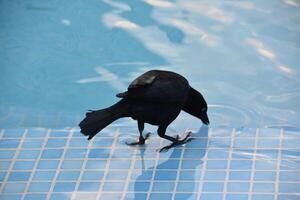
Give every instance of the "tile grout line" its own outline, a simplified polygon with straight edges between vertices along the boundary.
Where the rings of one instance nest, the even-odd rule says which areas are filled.
[[[178,185],[180,173],[182,171],[180,170],[182,167],[182,161],[185,150],[185,149],[183,146],[181,149],[179,161],[178,167],[176,171],[177,172],[174,186],[172,193],[172,197],[171,198],[172,200],[176,198],[175,197]],[[175,149],[177,148],[173,148],[173,151],[177,150]]]
[[[86,148],[87,150],[85,156],[84,155],[82,166],[80,168],[80,173],[78,179],[77,178],[76,183],[74,191],[71,196],[71,200],[77,199],[76,198],[77,193],[78,195],[78,190],[80,183],[81,180],[83,176],[83,172],[85,168],[88,158],[89,152],[90,152],[90,148],[94,142],[94,141],[92,142],[90,141],[87,146]],[[72,170],[74,170],[73,168]],[[78,170],[77,168],[76,170]]]
[[[279,148],[277,158],[276,174],[275,189],[275,200],[277,200],[280,198],[278,197],[279,191],[279,186],[280,178],[279,180],[280,174],[280,166],[282,153],[281,152],[282,145],[284,136],[283,134],[284,130],[282,129],[280,129],[279,146]]]
[[[51,184],[49,191],[47,195],[46,200],[49,200],[51,195],[53,192],[58,176],[58,174],[59,174],[63,159],[64,159],[66,152],[69,146],[70,141],[73,135],[74,130],[72,129],[69,130],[69,135],[67,139],[66,144],[64,148],[63,152],[59,160],[58,167],[57,165],[57,169],[53,178]]]
[[[28,130],[29,129],[24,129],[24,131],[19,144],[18,148],[17,148],[15,153],[12,159],[11,158],[11,162],[3,180],[3,182],[0,187],[0,194],[4,193],[3,192],[3,189],[6,184],[7,184],[8,180],[8,178],[18,157],[21,150],[21,148],[25,139],[25,135],[27,134]]]
[[[126,199],[126,192],[128,192],[128,189],[129,183],[131,179],[132,171],[134,170],[134,166],[136,162],[137,148],[134,148],[133,152],[132,156],[133,154],[133,157],[131,157],[131,161],[127,177],[126,178],[125,186],[124,186],[122,195],[121,199],[124,200]]]
[[[208,157],[207,156],[207,151],[209,150],[208,146],[210,135],[210,134],[212,131],[212,130],[210,127],[208,131],[207,144],[205,154],[202,160],[203,162],[201,167],[201,171],[200,180],[198,189],[197,194],[197,198],[195,199],[199,199],[201,198],[201,194],[203,189],[204,181],[204,174],[205,174],[204,172],[206,168]]]
[[[24,192],[24,193],[21,199],[24,200],[25,198],[26,193],[28,193],[29,188],[33,178],[34,174],[36,171],[37,167],[42,155],[44,148],[45,147],[49,137],[51,130],[52,129],[48,129],[45,137],[44,138],[43,143],[41,147],[40,149],[39,147],[40,151],[38,157],[35,159],[33,168],[32,168],[30,176],[27,182],[26,181],[26,186]]]
[[[116,144],[118,140],[119,136],[119,128],[118,128],[115,133],[115,137],[112,138],[114,138],[113,141],[110,152],[109,153],[104,171],[104,172],[101,184],[99,190],[98,190],[96,199],[100,199],[106,179],[108,172],[111,160],[112,160],[112,157],[115,150]]]
[[[254,147],[253,155],[253,159],[250,160],[252,160],[251,171],[250,184],[249,189],[248,200],[251,200],[252,199],[253,189],[254,182],[255,170],[256,158],[258,143],[259,130],[260,129],[256,128],[255,138]]]
[[[233,127],[231,134],[231,140],[229,148],[228,159],[227,168],[226,166],[226,171],[225,171],[226,173],[224,181],[224,185],[223,192],[222,200],[226,200],[227,188],[229,178],[230,166],[232,158],[233,148],[235,136],[235,130]]]
[[[153,189],[154,181],[155,176],[158,163],[160,152],[156,151],[155,163],[153,167],[153,169],[152,176],[151,176],[149,188],[147,193],[146,200],[149,200],[150,199],[150,195]],[[159,144],[159,148],[162,148],[163,141],[160,137],[159,141],[160,145]]]

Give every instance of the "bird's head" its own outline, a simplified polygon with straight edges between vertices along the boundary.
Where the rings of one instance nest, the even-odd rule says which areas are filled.
[[[200,119],[204,124],[208,125],[209,123],[209,119],[207,114],[208,108],[207,104],[201,93],[190,87],[190,91],[186,102],[184,107],[183,110],[196,117]]]

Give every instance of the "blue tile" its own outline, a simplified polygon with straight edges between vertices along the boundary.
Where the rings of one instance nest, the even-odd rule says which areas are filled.
[[[173,199],[178,200],[193,199],[196,199],[196,194],[194,193],[177,193],[176,195],[175,193],[175,198]]]
[[[18,148],[19,144],[20,144],[20,140],[18,139],[0,139],[0,148],[6,148],[4,149],[11,148]]]
[[[0,170],[7,170],[9,167],[11,163],[11,161],[2,161],[1,159],[0,166]]]
[[[274,193],[275,191],[275,187],[274,183],[259,183],[255,182],[254,184],[253,182],[253,192],[258,193]]]
[[[30,176],[31,172],[11,172],[9,175],[8,181],[28,181]]]
[[[248,149],[234,149],[232,153],[232,158],[235,159],[253,159],[254,157],[254,150]]]
[[[211,194],[207,193],[209,194],[202,193],[200,197],[200,200],[222,200],[223,199],[223,195],[221,194]]]
[[[149,200],[163,200],[161,199],[166,200],[171,200],[172,198],[172,193],[151,193],[150,196]]]
[[[136,199],[137,200],[147,200],[147,193],[126,193],[125,200],[132,200]]]
[[[123,192],[123,190],[125,183],[123,182],[112,182],[106,181],[103,185],[103,191],[108,192]]]
[[[99,180],[99,181],[103,178],[104,172],[105,171],[84,171],[82,176],[82,180]]]
[[[260,127],[258,136],[261,137],[275,137],[279,138],[280,134],[280,130],[278,129],[265,128],[261,128]]]
[[[128,175],[128,171],[117,171],[113,170],[115,171],[108,171],[107,174],[106,179],[109,180],[126,180],[126,179]]]
[[[63,149],[47,149],[43,151],[42,153],[42,157],[43,159],[52,158],[50,159],[55,158],[59,158],[61,157],[63,153]]]
[[[275,200],[275,196],[273,195],[259,194],[253,194],[252,196],[252,200]]]
[[[19,159],[37,159],[40,153],[40,151],[38,150],[21,150],[18,156]]]
[[[48,181],[46,180],[50,181],[54,178],[56,171],[36,171],[33,177],[33,180],[36,181]]]
[[[72,147],[87,147],[90,141],[85,138],[72,138],[69,143],[69,146]]]
[[[182,149],[178,148],[173,148],[173,152],[172,150],[171,154],[164,153],[160,153],[159,156],[159,158],[166,158],[171,159],[169,158],[175,159],[177,158],[178,160],[181,156]]]
[[[282,144],[282,148],[298,148],[299,150],[300,146],[300,139],[298,138],[285,138],[284,140],[283,138]]]
[[[99,190],[100,186],[100,182],[81,182],[78,189],[79,191],[96,192]]]
[[[89,160],[86,162],[85,169],[104,169],[106,166],[106,160]]]
[[[71,131],[63,130],[54,130],[50,132],[50,137],[68,137],[68,136],[70,132]]]
[[[207,180],[223,180],[225,179],[225,175],[226,175],[225,171],[206,171],[204,175],[204,179]]]
[[[19,193],[23,193],[26,185],[26,183],[6,183],[4,187],[2,193],[14,193],[12,194]]]
[[[56,182],[55,187],[54,185],[54,190],[52,191],[57,192],[73,192],[75,189],[76,183],[74,182]]]
[[[25,132],[25,130],[23,129],[7,129],[4,131],[3,138],[7,138],[9,137],[14,138],[18,138],[22,137]]]
[[[102,193],[100,197],[100,200],[118,200],[122,199],[122,195],[123,195],[120,191],[119,193],[113,192],[115,193]]]
[[[16,161],[13,167],[13,170],[29,170],[33,169],[33,167],[35,163],[35,161]]]
[[[120,159],[115,159],[111,160],[109,167],[111,169],[129,169],[129,168],[131,164],[131,159],[124,160],[122,159],[118,160]]]
[[[71,194],[70,196],[67,192],[66,194],[60,193],[52,193],[51,196],[50,200],[71,200]]]
[[[209,146],[211,148],[215,147],[218,148],[226,148],[230,147],[231,143],[231,138],[211,138],[209,141],[208,147]]]
[[[300,182],[300,172],[298,171],[280,171],[280,173],[279,180],[282,181],[298,182]]]
[[[195,188],[197,191],[198,187],[198,183],[194,182],[178,182],[178,183],[176,191],[179,192],[185,192],[183,193],[190,192],[194,192]]]
[[[279,139],[271,139],[267,138],[265,139],[259,139],[258,142],[257,147],[260,148],[278,148],[279,146]]]
[[[235,137],[255,137],[256,135],[256,129],[252,128],[243,128],[239,130],[237,129],[235,132]]]
[[[262,159],[260,160],[256,160],[255,163],[255,170],[276,170],[277,166],[277,161],[275,160],[270,160]]]
[[[298,184],[292,183],[279,183],[279,192],[282,193],[300,193],[300,188]]]
[[[274,171],[256,171],[254,176],[254,180],[259,181],[275,181],[276,179],[276,172]]]
[[[14,156],[16,151],[14,150],[0,150],[0,159],[10,159],[14,157],[12,156]]]
[[[117,158],[131,158],[133,154],[133,151],[130,149],[115,149],[113,152],[112,157]],[[106,152],[101,153],[104,155],[102,156],[107,156],[108,158],[109,154],[109,151],[108,153],[106,149]]]
[[[140,171],[142,172],[136,170],[132,171],[131,176],[131,180],[135,180],[137,179],[141,181],[141,180],[145,181],[143,180],[148,180],[152,179],[153,169],[149,169],[145,170]]]
[[[226,169],[227,167],[227,160],[208,160],[206,164],[206,168],[209,169]]]
[[[154,182],[153,185],[152,191],[155,192],[171,192],[173,191],[175,186],[175,182],[171,181],[173,182],[169,182],[163,181],[165,182]]]
[[[61,165],[61,169],[81,169],[81,168],[83,164],[83,160],[63,160],[62,164]]]
[[[57,180],[77,180],[79,178],[80,172],[81,171],[60,171],[58,175]]]
[[[226,200],[248,200],[248,195],[244,194],[227,194],[226,196]]]
[[[57,169],[59,162],[59,160],[40,160],[37,166],[37,169]]]
[[[172,181],[176,180],[177,172],[178,171],[170,171],[166,170],[160,171],[162,170],[157,170],[154,177],[154,180],[174,180]]]
[[[179,179],[182,180],[195,180],[199,179],[200,173],[198,171],[194,170],[190,170],[186,171],[180,171],[180,174]]]
[[[27,191],[32,192],[38,192],[42,193],[43,192],[47,192],[49,191],[51,186],[51,182],[32,182],[29,187],[29,190]]]
[[[3,182],[4,178],[5,178],[6,172],[0,172],[0,182]]]
[[[182,160],[182,169],[194,169],[204,163],[203,162],[203,161],[199,159],[200,160],[190,160],[186,159],[188,160]]]
[[[300,169],[300,160],[295,160],[289,159],[291,160],[281,160],[280,167],[281,170],[295,170]]]
[[[300,150],[281,150],[281,157],[284,159],[288,159],[299,158],[300,156]]]
[[[22,149],[23,148],[41,148],[43,144],[44,140],[42,139],[25,139],[23,143]]]
[[[228,157],[228,151],[220,150],[210,150],[212,149],[208,150],[207,155],[208,158],[210,159],[214,158],[212,159],[227,159]]]
[[[250,169],[251,171],[252,165],[252,161],[250,160],[231,160],[230,167],[230,169],[236,169],[234,170],[243,169]]]
[[[148,191],[150,187],[150,182],[140,181],[134,181],[136,182],[131,182],[129,183],[127,191],[134,192],[148,192]]]
[[[109,150],[107,149],[91,149],[88,156],[90,158],[108,158],[109,156]]]
[[[216,129],[212,129],[210,132],[211,136],[216,137],[231,137],[232,133],[233,130],[229,128],[214,128]]]
[[[183,157],[187,159],[191,158],[195,159],[199,158],[197,159],[202,159],[203,155],[203,149],[190,149],[186,148],[184,152]],[[202,157],[200,156],[198,155],[202,155]]]
[[[46,146],[46,148],[57,148],[64,147],[66,143],[66,139],[60,138],[58,139],[48,139]]]
[[[38,128],[34,129],[29,129],[26,135],[26,137],[30,138],[37,137],[45,137],[47,134],[47,130],[42,128]]]
[[[251,174],[251,172],[249,171],[231,171],[229,174],[229,179],[232,180],[250,180]]]
[[[65,154],[65,158],[84,158],[86,154],[87,150],[88,149],[68,149]]]
[[[227,190],[229,193],[232,192],[248,192],[249,190],[250,184],[246,182],[228,182],[227,185]]]
[[[277,159],[278,155],[278,150],[257,150],[256,157],[258,159],[262,158],[263,159],[267,158],[270,159]]]
[[[45,200],[47,196],[46,194],[26,194],[25,198],[23,199],[26,200]]]
[[[113,138],[95,138],[94,142],[93,143],[93,147],[109,147],[111,146],[113,142]]]
[[[134,164],[134,168],[137,169],[142,169],[146,167],[144,166],[154,166],[156,164],[156,160],[152,159],[143,160],[137,159],[136,160]],[[119,163],[121,162],[123,161],[119,161]],[[129,163],[131,163],[130,161]]]
[[[278,200],[299,200],[299,195],[297,194],[279,194],[278,196]]]
[[[249,148],[254,147],[255,140],[253,139],[255,138],[236,138],[234,141],[233,148]]]
[[[175,159],[177,160],[169,160],[165,162],[164,162],[156,167],[158,168],[156,169],[177,169],[179,165],[179,160]]]
[[[223,192],[224,183],[222,182],[204,182],[202,187],[202,191],[205,192]]]
[[[21,200],[22,199],[22,195],[8,194],[0,194],[0,200]]]

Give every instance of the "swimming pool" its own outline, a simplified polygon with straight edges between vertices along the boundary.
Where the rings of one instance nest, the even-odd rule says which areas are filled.
[[[299,173],[299,142],[300,110],[299,71],[300,39],[299,16],[300,2],[293,0],[271,1],[168,1],[154,0],[132,1],[43,1],[0,1],[0,44],[0,64],[1,68],[0,83],[1,173],[1,199],[69,199],[84,198],[149,199],[198,199],[298,199],[300,191],[295,185],[300,182]],[[155,136],[155,127],[145,127],[154,133],[145,148],[129,148],[124,145],[124,141],[138,136],[135,122],[129,119],[120,120],[109,127],[93,141],[89,143],[79,134],[76,126],[87,110],[106,107],[117,101],[115,94],[124,91],[133,78],[150,69],[162,69],[175,71],[187,77],[191,85],[204,95],[209,105],[210,127],[202,127],[198,120],[184,113],[175,120],[168,130],[171,135],[192,129],[197,140],[167,153],[159,154],[155,151],[166,142]],[[35,179],[36,176],[46,178],[42,180]],[[125,164],[122,170],[116,166]],[[39,168],[49,164],[49,168]],[[82,157],[71,157],[77,154]],[[110,172],[110,166],[115,166]]]

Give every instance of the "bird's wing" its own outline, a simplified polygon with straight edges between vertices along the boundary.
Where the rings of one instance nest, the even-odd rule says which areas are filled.
[[[143,74],[133,81],[128,87],[128,91],[121,93],[117,94],[117,97],[124,98],[155,102],[161,102],[165,103],[170,102],[180,102],[184,101],[186,97],[189,90],[189,85],[187,81],[181,76],[177,74],[169,72],[156,70],[152,70]]]

